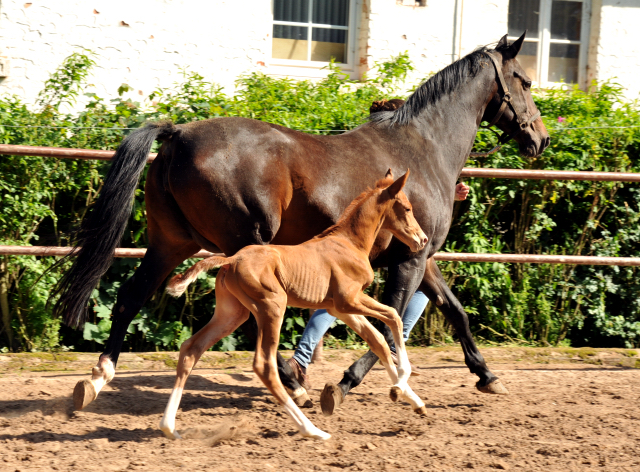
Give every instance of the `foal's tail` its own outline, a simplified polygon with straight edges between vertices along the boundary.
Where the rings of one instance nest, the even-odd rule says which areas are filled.
[[[116,248],[119,244],[131,213],[133,196],[148,159],[148,155],[155,140],[169,139],[178,130],[172,123],[168,122],[149,123],[126,137],[116,151],[99,197],[93,208],[82,222],[75,247],[70,255],[57,263],[60,264],[68,257],[76,256],[71,267],[60,280],[53,291],[50,298],[60,295],[53,308],[54,315],[61,315],[66,325],[74,327],[80,326],[86,321],[87,304],[94,289],[102,276],[109,268]]]
[[[177,298],[182,295],[190,283],[191,284],[201,272],[205,272],[222,266],[231,263],[233,258],[229,258],[220,256],[212,256],[198,262],[182,274],[178,274],[171,278],[166,287],[166,292],[170,295]]]

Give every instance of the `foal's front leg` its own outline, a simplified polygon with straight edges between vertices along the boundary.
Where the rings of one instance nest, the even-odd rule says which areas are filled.
[[[417,394],[416,395],[406,381],[403,388],[400,385],[398,371],[392,360],[389,347],[381,333],[365,318],[361,316],[350,314],[343,314],[335,312],[330,313],[337,317],[355,331],[369,346],[376,356],[380,359],[388,374],[393,385],[391,389],[390,396],[393,401],[397,401],[400,396],[409,402],[415,412],[421,415],[426,414],[426,409],[424,404]],[[334,399],[326,398],[330,401]]]
[[[408,384],[408,380],[411,374],[411,365],[409,361],[404,341],[402,330],[402,321],[396,311],[396,310],[377,301],[364,293],[360,293],[357,301],[368,310],[377,313],[377,315],[369,315],[379,319],[385,323],[391,330],[396,348],[396,353],[398,360],[398,383],[395,385],[403,390]]]

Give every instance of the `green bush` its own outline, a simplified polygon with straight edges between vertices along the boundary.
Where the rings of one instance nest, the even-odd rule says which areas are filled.
[[[171,118],[176,124],[226,115],[259,119],[314,133],[333,133],[354,128],[365,121],[371,101],[401,96],[404,78],[411,67],[406,53],[378,65],[376,77],[357,83],[348,80],[333,64],[327,78],[317,82],[295,81],[254,73],[238,78],[236,93],[232,96],[199,74],[185,71],[183,82],[169,89],[155,90],[142,104],[127,97],[132,88],[124,83],[119,89],[119,99],[108,101],[94,94],[81,95],[95,59],[88,50],[71,55],[45,84],[36,104],[28,106],[16,97],[0,97],[0,139],[2,143],[114,150],[128,131],[151,119]],[[443,263],[440,267],[470,315],[474,333],[488,342],[504,342],[635,347],[640,345],[640,288],[632,267]],[[633,256],[638,253],[640,194],[633,184],[617,183],[469,179],[472,190],[468,201],[456,205],[454,222],[445,250],[470,252]],[[537,92],[536,99],[552,138],[552,146],[538,159],[523,158],[512,144],[488,158],[468,162],[469,166],[637,172],[640,129],[635,127],[639,117],[635,104],[623,102],[618,84],[596,84],[588,94],[576,89]],[[0,244],[68,245],[85,212],[95,200],[108,164],[103,162],[30,157],[4,156],[0,158]],[[52,318],[46,303],[51,288],[65,267],[47,270],[54,258],[0,256],[0,299],[4,321],[10,320],[11,331],[4,326],[0,346],[17,350],[99,350],[110,328],[110,310],[118,288],[140,263],[133,259],[116,260],[93,295],[93,317],[82,331],[71,331]],[[202,276],[181,299],[172,300],[159,290],[135,319],[125,340],[125,350],[176,349],[189,335],[207,322],[215,305],[215,276]],[[411,342],[425,344],[451,341],[453,335],[440,314],[429,305],[424,321],[413,333]],[[122,247],[147,246],[143,178],[135,198],[134,209]],[[291,308],[284,323],[280,346],[290,348],[296,345],[309,313]],[[218,343],[216,350],[251,348],[242,335],[237,333]],[[357,343],[356,338],[341,325],[332,330],[336,342]],[[482,130],[475,141],[478,149],[490,148],[496,138]],[[378,295],[384,283],[378,279],[371,291]],[[186,261],[178,270],[186,268],[193,261]]]

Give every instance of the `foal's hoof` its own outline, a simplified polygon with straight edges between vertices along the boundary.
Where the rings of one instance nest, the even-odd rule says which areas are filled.
[[[397,402],[400,398],[403,392],[400,388],[396,386],[392,386],[390,390],[390,395],[389,393],[390,398],[393,402]]]
[[[480,392],[485,393],[505,395],[508,395],[509,393],[508,389],[507,389],[498,378],[485,386],[480,386],[480,382],[476,383],[476,387]]]
[[[73,394],[74,408],[77,410],[82,410],[97,398],[97,392],[93,384],[88,380],[84,380],[78,382],[75,387]]]
[[[414,409],[414,412],[420,416],[426,416],[427,414],[427,409],[424,405],[420,407]]]
[[[336,408],[340,406],[344,399],[342,391],[337,385],[333,384],[326,384],[321,394],[320,400],[322,413],[326,416],[331,416]]]

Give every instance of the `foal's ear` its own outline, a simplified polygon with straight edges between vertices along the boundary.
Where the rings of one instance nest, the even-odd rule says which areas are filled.
[[[514,41],[503,54],[503,59],[511,59],[516,57],[520,51],[527,33],[527,30],[525,30],[521,37]]]
[[[385,176],[385,178],[393,178],[393,174],[391,168],[389,168]]]
[[[396,198],[397,195],[402,189],[405,185],[408,177],[410,173],[409,168],[406,173],[395,181],[392,185],[387,188],[387,192],[388,191],[391,198]]]

